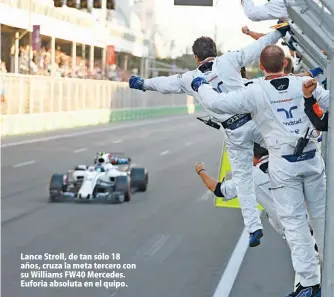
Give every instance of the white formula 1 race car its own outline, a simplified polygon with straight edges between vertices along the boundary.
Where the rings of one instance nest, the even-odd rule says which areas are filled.
[[[73,170],[69,170],[66,174],[53,174],[50,181],[49,190],[49,197],[51,202],[62,202],[71,200],[86,201],[103,201],[111,203],[120,203],[131,200],[131,194],[137,191],[146,192],[148,183],[148,171],[144,168],[131,167],[131,159],[118,156],[112,153],[99,153],[94,160],[94,166],[80,165],[76,166]]]

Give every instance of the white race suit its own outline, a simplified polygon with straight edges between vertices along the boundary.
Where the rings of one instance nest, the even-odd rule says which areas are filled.
[[[256,199],[253,184],[252,170],[253,152],[253,147],[254,141],[264,147],[263,139],[258,129],[252,120],[249,114],[245,114],[233,116],[234,113],[230,114],[221,115],[213,113],[206,109],[197,93],[192,90],[191,85],[192,80],[200,73],[207,77],[213,87],[219,92],[227,92],[240,89],[245,88],[243,80],[240,73],[241,68],[249,64],[258,59],[264,47],[268,45],[277,43],[281,36],[281,32],[275,31],[262,37],[248,46],[239,51],[229,52],[215,58],[207,59],[206,63],[201,64],[198,68],[209,66],[204,71],[197,70],[189,71],[181,75],[174,75],[166,77],[160,77],[144,80],[144,89],[155,91],[166,94],[171,93],[185,93],[194,97],[203,107],[208,113],[222,123],[227,137],[226,144],[233,173],[234,178],[237,185],[238,195],[245,226],[250,234],[259,229],[263,228],[257,207]]]
[[[277,216],[274,203],[274,200],[270,191],[270,180],[268,174],[268,156],[263,156],[259,161],[253,168],[253,173],[255,190],[257,202],[262,205],[266,212],[271,225],[280,235],[285,237],[284,233],[284,229]],[[223,196],[222,199],[226,201],[234,199],[237,197],[237,191],[236,184],[233,178],[229,180],[225,179],[220,183],[219,183],[221,195],[217,195],[217,193],[215,193],[218,197]]]
[[[251,20],[254,21],[275,20],[282,19],[288,19],[289,17],[287,8],[284,2],[284,0],[271,0],[266,3],[262,5],[255,6],[253,2],[253,0],[243,0],[242,3],[244,10],[245,15]]]
[[[326,188],[324,163],[315,143],[310,139],[301,155],[293,154],[299,138],[306,134],[308,128],[313,126],[304,111],[304,102],[302,90],[302,82],[310,78],[290,76],[284,76],[269,80],[258,80],[243,90],[218,95],[207,83],[200,86],[198,92],[206,106],[213,111],[218,113],[249,112],[263,135],[269,152],[269,174],[276,211],[285,231],[285,235],[291,251],[293,266],[300,279],[301,285],[305,287],[312,286],[320,283],[320,279],[314,247],[314,243],[311,236],[306,216],[307,212],[311,223],[319,250],[320,258],[322,258],[324,234],[325,198]],[[321,108],[328,110],[329,92],[318,86],[313,94],[318,100]]]

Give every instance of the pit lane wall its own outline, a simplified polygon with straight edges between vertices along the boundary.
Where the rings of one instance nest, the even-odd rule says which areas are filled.
[[[145,92],[130,90],[127,83],[98,80],[79,79],[69,78],[5,74],[0,74],[0,91],[2,95],[1,110],[1,136],[33,133],[84,126],[101,124],[132,120],[136,120],[169,115],[186,114],[192,114],[197,110],[198,106],[194,104],[194,99],[184,94],[172,95],[164,95],[154,92]]]

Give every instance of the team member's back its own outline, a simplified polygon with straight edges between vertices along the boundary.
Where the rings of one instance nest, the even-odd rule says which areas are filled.
[[[299,138],[304,136],[309,129],[313,129],[310,121],[304,110],[304,102],[302,90],[302,85],[308,78],[304,77],[286,76],[269,80],[260,80],[256,82],[259,85],[249,86],[252,90],[253,96],[263,96],[261,102],[257,101],[256,112],[253,113],[253,118],[257,123],[263,136],[265,137],[268,148],[282,153],[286,145],[296,146],[295,145]],[[321,87],[317,87],[315,97],[318,98],[320,106],[326,110],[328,107],[328,92]],[[287,132],[289,132],[290,137],[287,137]]]

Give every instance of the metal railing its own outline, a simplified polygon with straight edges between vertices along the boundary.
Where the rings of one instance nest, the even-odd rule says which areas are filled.
[[[127,82],[116,82],[100,80],[81,79],[54,77],[7,74],[0,74],[0,92],[4,95],[5,101],[1,103],[1,115],[26,114],[30,114],[71,111],[81,110],[112,109],[151,108],[164,106],[169,107],[187,105],[187,97],[185,94],[177,95],[165,95],[154,92],[148,92],[144,93],[140,91],[130,90]]]
[[[329,116],[329,125],[326,142],[323,142],[322,149],[325,153],[325,158],[327,181],[326,213],[325,222],[324,253],[322,261],[322,269],[321,273],[322,279],[322,297],[334,297],[334,219],[333,215],[334,207],[334,142],[334,47],[334,4],[333,0],[320,0],[320,4],[318,0],[298,0],[298,3],[291,3],[287,0],[284,0],[288,9],[290,19],[289,23],[293,33],[293,37],[298,45],[297,51],[301,49],[302,56],[311,67],[321,66],[326,72],[330,93]]]

